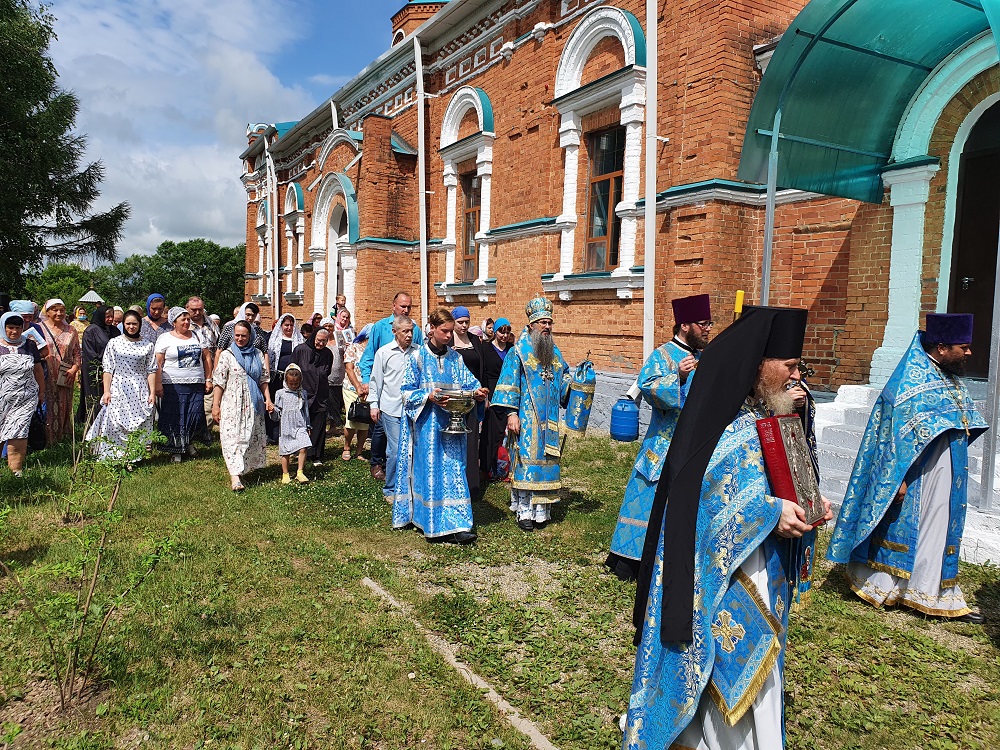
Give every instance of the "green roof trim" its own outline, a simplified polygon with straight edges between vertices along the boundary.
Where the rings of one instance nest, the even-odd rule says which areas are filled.
[[[541,217],[498,227],[490,229],[487,233],[488,236],[495,236],[527,229],[544,226],[554,225],[556,221],[556,217]]]
[[[304,194],[301,185],[297,182],[291,182],[288,186],[288,190],[294,193],[295,197],[296,207],[295,209],[298,213],[304,211]]]
[[[282,137],[296,125],[298,121],[289,121],[287,122],[275,123],[273,127],[274,127],[276,132],[279,139]]]
[[[936,68],[953,53],[1000,21],[1000,0],[811,0],[791,23],[774,50],[754,100],[745,135],[737,179],[766,184],[773,131],[777,129],[777,188],[796,189],[880,204],[884,195],[881,175],[889,164],[897,131],[912,99]]]
[[[646,66],[647,53],[646,40],[645,34],[639,21],[635,15],[626,10],[620,10],[626,18],[632,30],[635,43],[635,65],[642,67]]]
[[[482,126],[484,132],[495,133],[494,116],[493,108],[489,97],[483,89],[474,86],[473,89],[477,95],[482,106],[483,114],[483,119]]]
[[[611,80],[618,78],[624,78],[626,74],[633,70],[635,66],[628,65],[593,81],[570,91],[552,100],[550,104],[557,107],[564,101],[572,97],[578,97],[583,92],[598,88],[606,84]]]
[[[403,245],[410,246],[419,245],[419,240],[406,240],[394,238],[368,237],[364,237],[356,242],[367,242],[388,244],[395,245]]]
[[[332,173],[332,177],[338,180],[344,193],[348,219],[348,241],[352,244],[358,241],[359,231],[359,213],[356,192],[352,182],[345,173],[339,172],[337,173]]]
[[[889,164],[883,169],[883,173],[916,167],[932,165],[937,165],[941,162],[939,157],[926,155],[906,159],[900,162],[893,162]]]
[[[407,142],[394,131],[391,132],[391,147],[394,152],[404,155],[417,155],[417,150]],[[362,144],[364,140],[364,136],[361,131],[351,130],[344,130],[356,143]]]

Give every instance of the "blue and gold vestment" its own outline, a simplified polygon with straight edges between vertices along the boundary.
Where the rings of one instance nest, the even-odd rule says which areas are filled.
[[[441,407],[428,401],[434,388],[476,390],[481,385],[465,365],[461,356],[450,347],[442,356],[434,354],[425,343],[416,350],[408,360],[401,390],[404,403],[404,417],[401,421],[398,453],[396,493],[393,499],[393,528],[401,528],[411,523],[421,529],[426,537],[436,537],[473,529],[473,519],[470,493],[466,476],[467,439],[465,434],[449,434],[441,431],[449,424],[450,414]]]
[[[568,398],[571,374],[558,348],[553,346],[553,365],[543,369],[534,353],[526,327],[516,343],[507,353],[499,379],[493,395],[492,406],[516,409],[520,420],[521,430],[517,445],[517,454],[513,459],[512,489],[535,492],[534,502],[554,502],[561,486],[560,463],[563,436],[560,426],[560,408]]]
[[[919,468],[926,451],[937,438],[949,440],[952,483],[950,499],[950,516],[941,575],[943,588],[956,583],[960,544],[965,522],[968,479],[968,445],[988,428],[961,380],[944,373],[923,349],[919,332],[874,404],[826,557],[834,563],[862,562],[876,570],[908,580],[913,569],[917,546],[922,487],[918,472],[907,488],[903,503],[892,502],[911,468]]]
[[[772,495],[766,476],[755,420],[764,416],[745,403],[734,421],[725,430],[714,452],[703,480],[698,509],[695,544],[694,606],[691,643],[661,643],[663,576],[663,531],[661,527],[628,710],[624,750],[668,748],[692,721],[705,691],[729,725],[734,725],[751,706],[772,670],[782,668],[789,609],[797,593],[798,575],[812,553],[811,544],[781,538],[772,533],[782,512],[782,501]],[[767,591],[761,591],[740,567],[760,547],[767,573]]]
[[[692,352],[671,341],[657,348],[645,362],[638,376],[638,388],[652,408],[650,423],[627,486],[611,545],[611,554],[636,561],[641,559],[647,526],[658,482],[681,409],[697,371],[692,371],[682,384],[677,364]],[[701,352],[693,352],[697,359]]]

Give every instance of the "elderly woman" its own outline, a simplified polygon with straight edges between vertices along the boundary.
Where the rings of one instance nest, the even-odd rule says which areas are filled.
[[[172,329],[166,311],[166,302],[163,294],[155,293],[148,296],[145,307],[146,315],[142,323],[142,336],[144,340],[154,344],[160,336]]]
[[[140,431],[151,432],[153,427],[153,408],[155,397],[157,365],[153,345],[141,337],[142,313],[130,309],[123,314],[122,336],[111,339],[104,351],[101,364],[103,385],[102,407],[86,437],[87,441],[94,441],[94,451],[99,458],[119,459],[131,434]]]
[[[308,454],[314,466],[321,466],[324,458],[326,437],[326,424],[329,401],[329,377],[333,362],[333,356],[328,346],[330,331],[321,327],[314,332],[312,336],[296,348],[293,354],[293,361],[302,371],[302,389],[308,394],[310,427],[312,446]]]
[[[84,331],[82,338],[81,396],[77,411],[77,421],[83,425],[92,420],[99,408],[100,400],[103,394],[103,380],[101,372],[101,364],[105,350],[111,339],[120,335],[120,330],[114,325],[114,308],[102,305],[95,311],[93,323]]]
[[[344,355],[345,380],[342,389],[343,400],[345,407],[345,414],[349,414],[351,405],[358,400],[362,385],[360,378],[359,364],[367,345],[372,324],[367,324],[357,335],[353,341],[346,349]],[[350,460],[352,456],[351,443],[357,433],[357,449],[356,458],[363,461],[362,452],[369,427],[368,422],[355,422],[345,417],[343,460]]]
[[[330,404],[328,414],[331,426],[336,430],[342,429],[344,417],[343,384],[345,375],[344,370],[344,354],[348,345],[352,342],[356,334],[351,324],[351,313],[345,308],[338,311],[335,321],[334,329],[328,346],[333,356],[333,364],[329,378],[330,394]]]
[[[72,409],[75,379],[82,366],[82,356],[78,334],[66,321],[66,306],[60,298],[47,300],[43,308],[44,318],[40,323],[48,351],[44,361],[46,380],[45,390],[46,400],[46,435],[48,445],[53,445],[71,434],[73,413]]]
[[[159,431],[168,439],[161,449],[171,454],[173,462],[180,462],[184,453],[193,456],[197,454],[192,440],[197,436],[203,436],[205,431],[204,396],[212,387],[212,367],[208,352],[203,349],[201,342],[190,330],[190,315],[184,307],[172,307],[167,317],[171,329],[156,339],[154,351],[158,367],[156,393],[161,399],[159,407]]]
[[[0,316],[0,443],[7,441],[7,465],[16,477],[23,476],[23,466],[31,420],[40,402],[44,399],[45,384],[40,355],[34,340],[24,335],[24,320],[18,313],[8,312]]]
[[[266,463],[266,450],[265,413],[274,410],[268,391],[269,373],[264,358],[253,342],[254,328],[246,321],[236,321],[232,331],[232,344],[219,355],[213,375],[214,381],[213,419],[219,425],[222,453],[230,474],[232,491],[240,491],[244,489],[241,479],[243,473],[263,467]]]
[[[89,326],[88,315],[86,309],[81,306],[74,308],[73,319],[69,321],[69,325],[75,329],[81,338],[83,334]]]
[[[268,345],[268,363],[270,372],[269,395],[273,403],[277,391],[283,388],[285,370],[292,361],[293,351],[305,341],[294,316],[286,312],[277,320],[270,335]],[[266,426],[268,441],[273,444],[279,442],[280,424],[274,420],[266,420]]]

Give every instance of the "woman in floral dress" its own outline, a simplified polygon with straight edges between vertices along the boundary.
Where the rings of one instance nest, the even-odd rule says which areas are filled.
[[[219,426],[222,453],[229,472],[233,491],[244,490],[241,474],[266,466],[266,446],[265,413],[274,410],[268,390],[269,374],[266,362],[253,342],[253,330],[247,321],[237,321],[233,329],[233,343],[219,355],[213,375],[214,383],[213,418]]]
[[[75,381],[82,364],[82,353],[78,334],[66,321],[66,307],[61,299],[56,298],[46,301],[41,327],[47,346],[45,361],[46,379],[46,433],[48,445],[53,445],[71,434],[73,427],[73,402]]]
[[[34,341],[23,334],[24,320],[20,313],[9,312],[0,317],[0,442],[6,442],[8,467],[17,478],[22,476],[30,424],[39,402],[44,396],[44,380],[38,350]]]
[[[130,435],[138,431],[151,431],[153,426],[153,411],[157,365],[154,355],[154,344],[143,340],[141,333],[142,315],[134,310],[127,310],[123,318],[123,335],[111,339],[105,349],[101,365],[103,384],[102,407],[86,437],[87,441],[97,440],[93,449],[98,458],[115,460],[121,457]]]

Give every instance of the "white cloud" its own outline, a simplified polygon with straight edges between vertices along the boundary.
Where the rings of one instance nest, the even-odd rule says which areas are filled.
[[[132,0],[75,0],[53,5],[58,39],[49,50],[60,73],[61,85],[76,92],[81,104],[77,128],[88,136],[87,160],[99,159],[105,164],[106,176],[98,209],[128,200],[134,208],[119,255],[152,251],[161,241],[205,237],[227,245],[245,240],[245,193],[239,181],[241,166],[237,156],[246,146],[246,122],[296,120],[313,109],[316,98],[299,85],[287,86],[271,70],[268,63],[295,41],[296,15],[308,9],[287,0]]]

